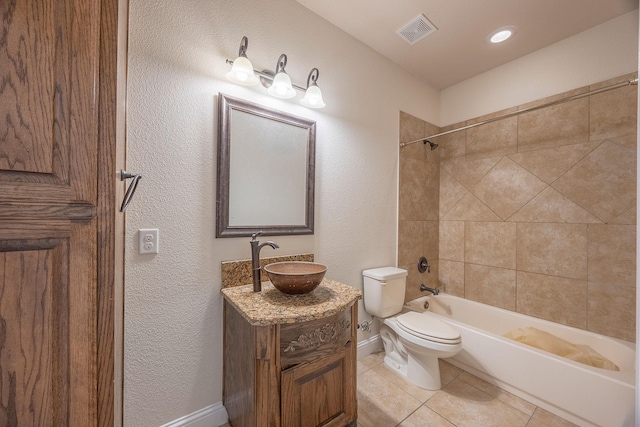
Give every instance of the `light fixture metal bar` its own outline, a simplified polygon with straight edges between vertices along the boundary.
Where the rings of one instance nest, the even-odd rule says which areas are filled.
[[[273,81],[273,80],[275,73],[270,72],[260,71],[254,69],[254,73],[260,77],[261,77],[269,81]],[[292,87],[299,90],[300,91],[305,92],[307,88],[292,83]],[[227,59],[226,58],[226,63],[232,65],[234,61]]]
[[[496,121],[539,109],[564,103],[582,98],[588,96],[600,93],[630,85],[638,85],[638,78],[615,84],[598,89],[579,94],[531,107],[505,114],[501,116],[489,119],[476,123],[464,126],[447,131],[414,140],[413,141],[405,142],[399,144],[400,148],[437,137],[446,135]]]

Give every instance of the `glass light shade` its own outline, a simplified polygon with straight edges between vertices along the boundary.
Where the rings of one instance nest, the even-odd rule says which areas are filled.
[[[303,105],[310,108],[322,108],[326,106],[323,100],[322,93],[320,89],[317,85],[310,85],[307,89],[303,98],[300,102]]]
[[[290,77],[284,72],[279,72],[274,78],[272,84],[268,89],[269,94],[275,97],[280,98],[291,98],[295,96],[296,92],[292,85]]]
[[[242,85],[249,86],[257,84],[260,81],[254,73],[254,70],[252,65],[248,58],[241,56],[239,56],[233,63],[232,69],[226,75],[229,80],[235,83]]]

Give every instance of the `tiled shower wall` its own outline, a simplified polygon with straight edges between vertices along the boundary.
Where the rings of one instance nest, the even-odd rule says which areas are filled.
[[[407,300],[420,296],[419,285],[438,286],[448,293],[518,312],[629,341],[635,341],[635,281],[637,86],[624,87],[500,120],[434,139],[440,145],[434,152],[421,143],[402,148],[400,157],[399,222],[399,266],[409,270]],[[440,129],[403,112],[400,117],[400,141],[408,141],[536,105],[532,103]],[[634,78],[629,75],[538,101],[544,103]],[[426,255],[432,267],[431,274],[417,272],[417,260]]]

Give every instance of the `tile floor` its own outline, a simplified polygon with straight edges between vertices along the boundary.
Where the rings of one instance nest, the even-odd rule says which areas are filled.
[[[429,391],[416,387],[386,367],[383,362],[384,352],[378,352],[358,360],[358,427],[468,427],[559,427],[576,426],[571,423],[464,371],[442,360],[440,360],[442,389],[438,391]]]
[[[384,352],[379,352],[364,357],[357,362],[358,376],[358,427],[568,427],[576,425],[474,376],[467,372],[440,359],[442,389],[438,391],[429,391],[416,387],[386,367],[383,362]],[[220,427],[229,427],[228,423]]]

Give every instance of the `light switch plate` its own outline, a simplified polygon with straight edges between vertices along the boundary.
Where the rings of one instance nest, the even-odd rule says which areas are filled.
[[[139,229],[139,254],[157,254],[159,251],[159,229]]]

